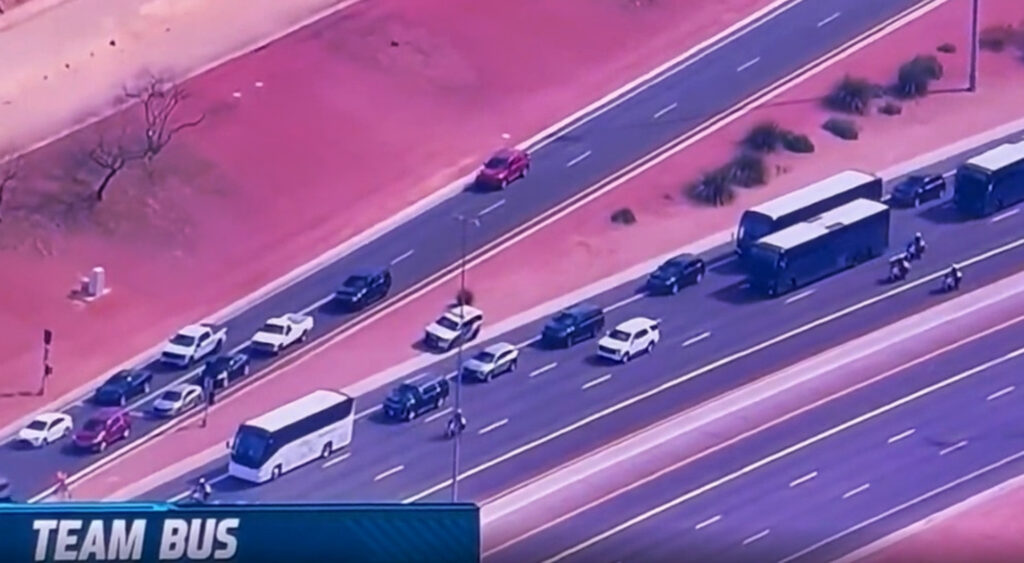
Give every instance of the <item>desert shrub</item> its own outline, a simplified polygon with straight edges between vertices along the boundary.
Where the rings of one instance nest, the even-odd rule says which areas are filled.
[[[716,207],[726,205],[732,201],[735,196],[734,189],[731,184],[729,170],[724,167],[704,174],[700,180],[688,188],[688,195],[696,201]]]
[[[902,105],[892,101],[888,101],[880,106],[878,111],[882,114],[891,116],[900,115],[902,112]]]
[[[1013,27],[1009,25],[1002,25],[987,28],[981,31],[979,37],[979,48],[994,52],[1002,52],[1013,40],[1015,32]]]
[[[787,134],[783,136],[782,145],[785,150],[795,153],[814,153],[815,147],[810,138],[804,134],[799,134],[791,132],[787,132]]]
[[[463,305],[468,306],[472,306],[475,300],[474,294],[470,289],[463,288],[458,291],[456,295],[456,305],[462,306]]]
[[[629,225],[636,223],[637,219],[633,211],[629,208],[622,208],[615,211],[611,214],[611,221],[618,224]]]
[[[762,185],[766,183],[768,179],[768,168],[765,159],[761,154],[750,152],[743,152],[735,157],[728,165],[729,174],[728,176],[731,181],[737,185],[744,187],[753,187]]]
[[[846,113],[861,114],[865,113],[872,98],[877,96],[880,89],[867,80],[846,75],[825,98],[825,105],[830,109]]]
[[[927,94],[930,83],[941,78],[944,72],[943,66],[934,55],[919,55],[901,66],[898,72],[897,85],[900,95],[910,98],[923,96]]]
[[[777,150],[785,133],[775,122],[768,121],[757,125],[749,132],[742,142],[743,146],[752,151],[771,153]]]
[[[951,54],[956,52],[957,50],[956,46],[951,43],[947,42],[941,44],[936,48],[938,52],[946,54]]]
[[[822,128],[843,140],[857,140],[859,137],[859,129],[853,120],[835,117],[832,117],[825,121]]]

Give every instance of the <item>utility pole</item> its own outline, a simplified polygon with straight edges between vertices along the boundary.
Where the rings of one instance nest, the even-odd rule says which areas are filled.
[[[478,226],[478,219],[468,219],[460,214],[457,219],[460,223],[461,232],[459,289],[457,301],[459,308],[460,326],[464,326],[465,319],[466,273],[468,226],[469,221]],[[462,376],[464,339],[460,338],[457,348],[456,359],[455,386],[455,408],[454,419],[462,416]],[[451,503],[457,502],[458,494],[458,480],[460,472],[460,462],[461,432],[456,432],[454,436],[452,464],[452,476]]]
[[[978,76],[979,27],[979,8],[980,0],[972,0],[971,31],[970,66],[968,92],[975,92],[977,88]]]
[[[43,367],[39,390],[37,394],[42,397],[45,393],[48,378],[53,374],[53,368],[50,362],[51,347],[53,335],[52,331],[49,329],[44,329],[43,334],[43,341],[44,345],[43,354]]]

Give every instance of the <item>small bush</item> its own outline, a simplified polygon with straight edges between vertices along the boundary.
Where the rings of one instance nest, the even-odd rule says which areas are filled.
[[[897,84],[900,95],[909,98],[918,97],[926,95],[931,82],[942,78],[944,71],[943,66],[934,55],[919,55],[901,66],[898,71]]]
[[[785,150],[795,153],[813,153],[815,150],[815,146],[809,137],[804,134],[799,134],[788,131],[782,140],[782,145]]]
[[[768,170],[765,158],[761,155],[756,153],[744,152],[734,158],[728,166],[729,173],[728,177],[734,183],[742,187],[753,187],[762,185],[766,183],[768,179]]]
[[[637,222],[635,214],[630,208],[621,208],[611,214],[611,222],[626,225],[631,225]]]
[[[1008,45],[1012,43],[1014,36],[1014,28],[1009,25],[1001,25],[987,28],[981,31],[979,38],[979,48],[994,52],[1002,52]]]
[[[474,294],[471,290],[467,289],[460,289],[456,295],[456,306],[472,306],[475,300]]]
[[[848,140],[857,140],[859,137],[859,129],[853,120],[834,117],[827,120],[823,125],[824,129],[841,139]]]
[[[769,121],[759,124],[752,129],[743,140],[743,146],[752,151],[769,153],[774,152],[778,149],[784,135],[785,131],[780,128],[777,123]]]
[[[830,109],[846,113],[861,114],[865,113],[871,100],[879,95],[880,89],[875,85],[864,79],[847,76],[825,97],[825,105]]]
[[[951,43],[947,42],[941,44],[937,47],[937,51],[941,53],[948,54],[954,54],[957,50],[956,46]]]
[[[735,194],[731,184],[729,172],[725,167],[705,174],[700,180],[688,189],[688,195],[695,200],[716,207],[723,206],[733,201]]]
[[[886,115],[893,116],[902,114],[902,106],[899,104],[892,101],[887,101],[886,103],[879,107],[879,113]]]

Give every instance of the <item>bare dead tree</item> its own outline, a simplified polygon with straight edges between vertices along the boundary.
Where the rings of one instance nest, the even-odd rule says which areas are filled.
[[[116,175],[131,161],[142,157],[143,155],[129,151],[120,140],[114,143],[108,142],[101,136],[94,147],[90,150],[89,155],[90,160],[106,172],[96,188],[96,196],[98,201],[102,201],[107,189]]]
[[[125,94],[128,98],[138,100],[143,108],[145,124],[145,146],[142,156],[148,165],[171,141],[176,134],[185,129],[197,126],[205,120],[205,112],[196,118],[186,121],[174,120],[176,110],[187,97],[186,91],[180,86],[162,78],[152,77],[140,91],[125,90]]]
[[[19,175],[21,167],[21,158],[16,158],[6,162],[0,174],[0,222],[2,219],[3,201],[9,187],[15,182]]]

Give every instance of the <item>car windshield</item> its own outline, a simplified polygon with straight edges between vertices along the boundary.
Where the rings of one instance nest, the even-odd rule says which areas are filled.
[[[40,431],[46,429],[48,425],[45,421],[39,420],[34,420],[27,425],[27,429],[32,430]]]
[[[626,342],[630,340],[630,334],[621,330],[617,329],[610,332],[608,336],[614,340]]]
[[[439,318],[437,324],[442,327],[449,330],[459,330],[459,323],[456,321],[446,316]]]
[[[102,429],[105,424],[103,420],[99,419],[89,419],[84,425],[84,430],[91,432],[95,432]]]
[[[185,347],[189,347],[193,345],[196,339],[192,336],[178,333],[170,339],[170,343],[176,345]]]
[[[415,387],[408,384],[402,384],[392,390],[389,394],[389,398],[400,402],[404,402],[411,399],[415,393]]]
[[[480,362],[485,364],[489,364],[493,363],[496,359],[496,354],[486,351],[481,351],[474,356],[474,359]]]
[[[369,284],[369,279],[365,276],[349,276],[345,281],[343,285],[348,288],[359,289],[366,288]]]
[[[265,323],[261,329],[261,332],[271,334],[284,334],[284,327],[281,325],[273,323]]]
[[[489,159],[485,164],[485,168],[495,169],[499,169],[507,167],[509,161],[507,157],[501,156],[494,156]]]
[[[173,390],[167,390],[160,399],[171,402],[175,402],[181,399],[182,395],[181,391]]]

